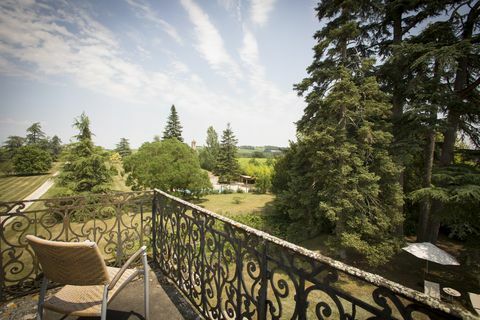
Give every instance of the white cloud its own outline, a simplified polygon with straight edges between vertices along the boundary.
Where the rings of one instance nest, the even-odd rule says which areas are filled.
[[[231,79],[241,78],[241,73],[238,66],[225,49],[222,37],[210,20],[209,16],[192,0],[181,0],[181,4],[187,12],[190,20],[195,27],[195,31],[197,39],[196,49],[200,52],[203,57],[215,71]]]
[[[226,91],[205,82],[201,75],[197,74],[172,51],[162,47],[162,56],[167,58],[166,70],[159,71],[153,67],[145,68],[137,61],[130,60],[113,33],[92,17],[88,10],[80,8],[78,2],[56,2],[54,7],[46,4],[30,3],[24,4],[11,0],[0,1],[0,73],[24,77],[29,76],[41,81],[58,82],[66,86],[73,83],[80,87],[126,102],[135,108],[142,104],[167,106],[174,104],[191,116],[191,125],[184,124],[186,128],[195,126],[205,128],[212,124],[221,129],[229,120],[238,130],[238,139],[249,139],[255,127],[259,130],[254,139],[275,140],[280,136],[288,138],[294,131],[293,121],[297,120],[300,101],[292,92],[284,92],[267,79],[265,67],[261,64],[259,50],[254,34],[245,28],[243,35],[243,45],[238,52],[242,61],[235,62],[226,50],[221,35],[200,7],[190,0],[183,0],[182,4],[194,26],[197,39],[196,47],[215,72],[234,79],[244,91]],[[142,43],[136,43],[132,50],[142,51]],[[282,126],[279,133],[277,126]],[[199,140],[196,133],[194,139]]]
[[[124,59],[114,36],[102,25],[93,19],[81,8],[73,7],[68,3],[56,3],[59,7],[55,8],[34,3],[23,4],[11,1],[3,1],[0,5],[0,55],[4,58],[0,62],[0,71],[12,75],[23,75],[27,73],[36,78],[63,77],[69,77],[82,87],[121,98],[134,100],[143,86],[148,80],[144,71],[141,67]],[[64,25],[71,26],[75,33],[69,31]]]
[[[247,70],[249,83],[252,89],[255,93],[254,98],[255,104],[257,108],[268,109],[272,108],[282,110],[286,110],[291,107],[298,104],[299,100],[297,96],[291,91],[283,92],[273,83],[267,79],[265,68],[260,62],[258,44],[254,35],[251,31],[244,27],[243,45],[239,52],[244,65]]]
[[[184,44],[176,29],[170,24],[164,20],[159,17],[158,16],[148,4],[140,0],[126,0],[129,5],[133,8],[138,16],[148,20],[152,22],[157,25],[173,39],[180,44]]]
[[[251,4],[250,10],[251,18],[252,22],[257,25],[259,26],[263,26],[267,23],[269,14],[273,9],[276,0],[250,0]]]
[[[242,23],[242,0],[217,0],[218,3],[226,10],[235,16],[238,22]]]

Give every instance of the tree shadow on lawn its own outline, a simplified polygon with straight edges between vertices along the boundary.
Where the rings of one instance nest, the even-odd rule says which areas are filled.
[[[23,177],[41,176],[49,175],[50,173],[48,172],[44,172],[46,173],[40,173],[22,174],[6,174],[0,175],[0,178],[6,178]]]

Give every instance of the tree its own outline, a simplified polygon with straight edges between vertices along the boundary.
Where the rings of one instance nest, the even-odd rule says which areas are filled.
[[[215,168],[220,146],[218,140],[218,136],[214,128],[211,125],[207,130],[207,134],[206,143],[205,147],[200,151],[199,156],[200,164],[202,168],[209,171],[213,171]]]
[[[36,144],[41,140],[45,138],[45,134],[41,129],[41,127],[40,122],[35,122],[28,128],[27,129],[27,135],[26,139],[28,144]]]
[[[79,134],[74,137],[76,137],[78,141],[85,141],[90,140],[91,142],[93,134],[90,129],[90,120],[87,115],[83,111],[82,114],[78,117],[74,119],[74,123],[73,126],[79,130]]]
[[[180,123],[178,115],[174,105],[172,105],[170,110],[170,114],[168,118],[167,124],[163,135],[163,139],[168,139],[175,138],[182,142],[183,142],[182,133],[182,127]]]
[[[10,158],[12,158],[17,150],[24,145],[25,141],[25,138],[18,136],[9,136],[5,142],[4,143],[4,147],[7,151],[9,154]]]
[[[211,188],[211,185],[207,173],[200,168],[198,158],[195,152],[185,144],[175,139],[167,139],[160,142],[148,142],[143,144],[136,153],[126,158],[124,161],[125,172],[129,174],[128,182],[137,189],[142,188],[157,188],[171,192],[175,192],[185,195],[198,195]]]
[[[73,126],[79,130],[79,134],[75,136],[79,142],[74,143],[68,147],[65,159],[66,160],[58,179],[60,186],[65,188],[62,193],[64,195],[93,192],[94,193],[100,193],[107,192],[110,187],[110,183],[112,179],[112,174],[105,164],[107,155],[102,153],[93,143],[91,139],[92,135],[89,118],[83,113],[79,118],[75,118]]]
[[[125,158],[127,156],[131,155],[132,151],[131,152],[130,145],[128,139],[124,138],[121,138],[119,143],[116,146],[116,147],[115,151],[119,153],[120,154],[122,158]]]
[[[41,149],[37,146],[33,145],[27,145],[19,148],[15,154],[13,161],[14,169],[17,174],[26,175],[36,174],[48,172],[51,168],[52,163],[52,159],[50,155],[47,151]]]
[[[53,159],[54,160],[58,159],[59,156],[62,150],[62,142],[60,138],[56,135],[54,135],[49,141],[48,146]]]
[[[214,173],[219,176],[219,181],[222,183],[229,183],[233,180],[237,179],[240,171],[239,165],[238,161],[236,157],[237,149],[237,141],[234,135],[229,123],[228,123],[226,128],[223,132],[215,169]]]
[[[325,1],[317,6],[318,17],[325,22],[325,26],[315,34],[316,41],[314,60],[307,70],[309,75],[295,87],[299,95],[305,95],[306,106],[303,117],[297,122],[297,143],[292,143],[286,157],[290,162],[280,161],[276,168],[286,170],[275,175],[273,188],[277,193],[277,205],[291,221],[289,235],[310,236],[323,232],[333,232],[344,247],[352,249],[366,257],[367,261],[373,265],[381,264],[388,260],[398,248],[400,240],[396,229],[403,224],[402,208],[402,193],[396,178],[400,171],[389,153],[392,138],[390,120],[392,107],[373,75],[373,61],[369,60],[368,38],[362,30],[363,17],[368,10],[368,4],[360,2]]]

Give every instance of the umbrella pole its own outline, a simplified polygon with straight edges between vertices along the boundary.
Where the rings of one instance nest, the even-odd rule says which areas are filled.
[[[426,273],[428,276],[428,260],[426,260]]]

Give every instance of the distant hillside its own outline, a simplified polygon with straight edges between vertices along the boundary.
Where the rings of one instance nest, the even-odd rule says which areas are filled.
[[[247,158],[256,157],[261,158],[266,157],[264,158],[274,157],[274,156],[282,153],[282,151],[286,149],[285,147],[271,146],[239,146],[238,151],[238,156],[242,158]]]

